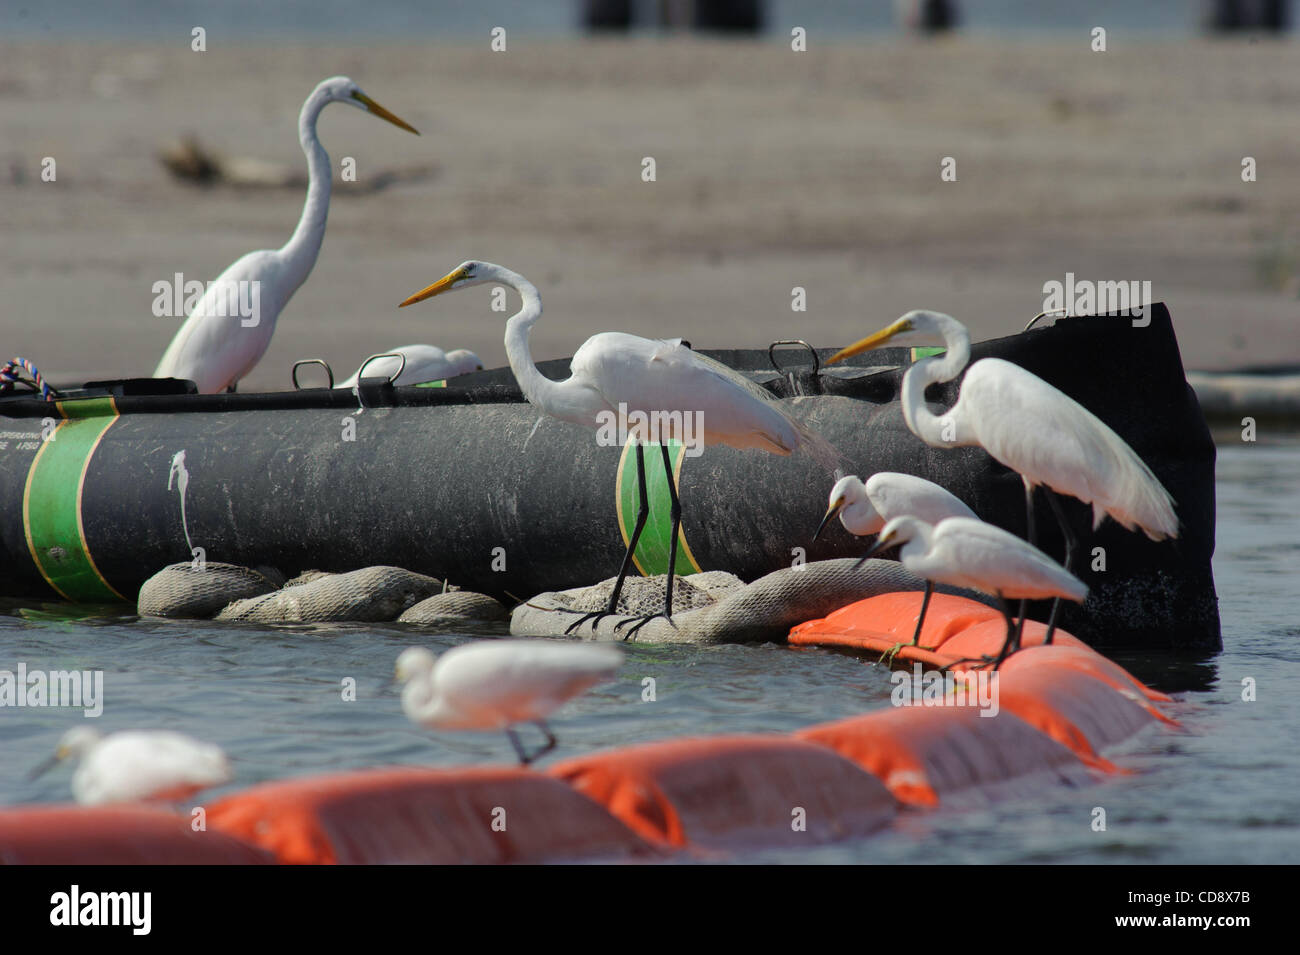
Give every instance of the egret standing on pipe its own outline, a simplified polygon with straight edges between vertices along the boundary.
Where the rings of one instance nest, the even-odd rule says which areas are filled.
[[[933,525],[914,517],[904,516],[891,519],[881,531],[874,546],[864,556],[864,560],[886,548],[902,544],[900,556],[904,568],[928,581],[973,589],[998,597],[1007,627],[1006,639],[994,663],[995,670],[1018,643],[1020,630],[1013,622],[1008,599],[1066,598],[1082,603],[1089,591],[1084,584],[1035,547],[1002,529],[973,518],[951,517]]]
[[[395,374],[392,385],[410,385],[446,379],[483,370],[484,365],[474,352],[464,349],[456,349],[446,353],[435,345],[417,344],[390,349],[381,356],[369,361],[364,368],[367,377],[390,378]],[[351,376],[333,387],[348,389],[356,386],[361,369]],[[389,356],[402,355],[406,361],[396,357]]]
[[[1066,541],[1065,567],[1071,571],[1077,539],[1052,491],[1077,498],[1092,506],[1094,531],[1108,514],[1128,530],[1140,530],[1155,541],[1178,537],[1179,528],[1172,497],[1137,454],[1112,429],[1077,402],[1027,370],[1003,359],[987,358],[974,362],[965,374],[957,402],[945,414],[937,416],[927,409],[923,393],[929,384],[954,380],[970,360],[970,338],[967,329],[953,317],[933,311],[910,311],[884,329],[841,350],[826,362],[830,364],[883,345],[895,337],[914,333],[926,342],[943,340],[945,355],[922,358],[904,374],[901,399],[908,428],[931,447],[979,446],[999,462],[1021,475],[1025,488],[1028,535],[1033,544],[1033,495],[1036,485],[1047,485],[1049,501]],[[1045,642],[1051,643],[1059,609],[1059,599],[1054,602]]]
[[[544,719],[565,702],[594,685],[611,680],[623,661],[623,651],[611,646],[538,640],[489,640],[464,644],[435,657],[427,648],[413,647],[402,652],[396,661],[395,675],[404,685],[401,695],[403,711],[411,721],[428,728],[505,731],[524,766],[553,749],[557,742]],[[531,754],[526,752],[512,726],[526,722],[534,723],[546,736],[546,745]]]
[[[830,492],[828,509],[814,536],[814,541],[837,512],[843,527],[856,536],[866,536],[879,533],[889,519],[901,516],[913,516],[933,525],[949,517],[978,518],[966,504],[939,485],[912,475],[894,472],[877,472],[864,483],[856,476],[850,475],[840,478]],[[933,591],[933,582],[927,579],[915,633],[908,646],[918,646],[923,623]],[[884,656],[892,657],[905,645],[898,643]]]
[[[317,136],[316,123],[322,108],[335,101],[357,107],[417,135],[418,131],[367,96],[352,79],[340,75],[321,82],[303,104],[299,117],[299,138],[309,166],[309,188],[300,221],[290,240],[281,249],[254,251],[240,258],[208,287],[170,343],[154,373],[155,378],[171,377],[196,381],[200,394],[229,391],[257,365],[269,346],[279,313],[310,273],[316,261],[324,235],[332,183],[331,163]],[[241,314],[242,306],[252,305],[251,314]]]
[[[704,444],[718,443],[741,449],[755,448],[784,456],[805,448],[821,462],[833,467],[834,448],[781,409],[769,392],[731,368],[697,353],[680,340],[651,340],[611,331],[590,337],[572,357],[570,378],[556,382],[544,376],[533,362],[528,344],[530,331],[543,312],[539,292],[526,278],[501,266],[468,260],[443,278],[402,302],[401,308],[450,290],[490,283],[505,284],[520,293],[523,307],[506,324],[505,344],[510,365],[527,400],[543,412],[560,420],[599,430],[606,415],[621,421],[685,420],[688,414],[698,421]],[[635,439],[640,509],[608,605],[603,612],[586,614],[568,628],[570,633],[584,622],[613,614],[649,511],[642,442],[659,439],[671,503],[671,530],[664,611],[644,617],[627,631],[626,640],[650,619],[661,616],[671,619],[673,584],[681,510],[666,440],[682,436],[670,433],[655,435],[628,426],[629,439]]]

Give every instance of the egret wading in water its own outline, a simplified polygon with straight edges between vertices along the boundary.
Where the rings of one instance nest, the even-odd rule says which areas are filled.
[[[426,648],[412,647],[399,654],[395,669],[396,678],[405,684],[401,694],[403,711],[412,722],[433,729],[462,730],[504,730],[524,766],[555,748],[557,741],[544,719],[568,700],[595,685],[612,680],[623,660],[623,652],[615,647],[586,643],[569,643],[538,640],[483,640],[458,646],[437,657]],[[533,723],[547,738],[543,747],[529,754],[512,727],[521,723]]]
[[[1020,628],[1015,625],[1008,600],[1062,598],[1082,603],[1088,592],[1087,586],[1038,549],[1005,530],[973,518],[951,517],[932,525],[916,517],[904,516],[891,519],[881,530],[875,543],[863,560],[888,547],[903,544],[899,557],[905,569],[927,581],[972,589],[998,597],[1007,627],[1006,639],[994,663],[995,670],[1018,643]]]
[[[447,352],[432,345],[416,344],[395,348],[367,362],[364,366],[365,377],[390,378],[395,375],[392,385],[410,385],[446,379],[483,370],[484,366],[478,356],[469,350],[457,349]],[[352,376],[334,387],[349,389],[355,387],[363,368],[359,368]],[[396,358],[391,355],[402,355],[406,361]]]
[[[72,792],[77,802],[86,805],[143,801],[178,802],[201,790],[229,782],[232,775],[226,756],[219,747],[171,731],[125,731],[104,736],[87,726],[68,730],[61,739],[54,755],[31,774],[33,780],[69,757],[80,759],[72,780]]]
[[[332,182],[331,162],[316,133],[317,118],[327,104],[337,102],[351,105],[418,135],[414,128],[371,99],[348,77],[336,76],[319,83],[304,103],[299,116],[299,138],[309,166],[309,186],[301,218],[290,240],[280,249],[255,251],[240,258],[211,283],[171,341],[154,373],[155,378],[171,377],[194,380],[200,393],[231,391],[257,365],[269,346],[279,314],[313,269],[324,237]]]
[[[879,534],[887,521],[899,516],[913,516],[932,525],[951,517],[978,518],[966,504],[939,485],[912,475],[895,472],[877,472],[864,483],[855,475],[841,476],[830,492],[828,509],[814,536],[814,541],[837,513],[844,528],[856,536]],[[922,603],[914,635],[908,646],[918,646],[923,623],[933,591],[933,582],[927,578]],[[896,645],[884,655],[892,658],[905,644]]]
[[[625,640],[655,616],[671,619],[673,585],[681,512],[667,441],[682,435],[632,425],[633,421],[697,421],[696,432],[703,444],[718,443],[741,449],[756,448],[782,456],[804,449],[830,468],[836,455],[832,447],[781,408],[770,393],[731,368],[697,353],[680,340],[652,340],[615,332],[600,333],[588,339],[572,357],[570,378],[553,382],[539,371],[530,354],[528,334],[543,312],[538,290],[524,277],[499,265],[467,260],[442,279],[401,302],[402,308],[449,290],[490,283],[505,284],[520,293],[523,307],[506,324],[505,343],[510,365],[527,400],[550,417],[599,430],[603,420],[627,421],[627,434],[635,443],[640,508],[606,610],[584,615],[566,630],[571,633],[585,622],[613,614],[649,511],[644,462],[644,442],[657,439],[660,444],[671,504],[671,528],[664,612],[646,616],[628,630]]]
[[[1094,531],[1108,514],[1128,530],[1140,530],[1155,542],[1178,536],[1179,528],[1172,497],[1137,454],[1117,434],[1083,406],[1032,373],[1008,361],[995,358],[978,359],[965,373],[957,402],[945,414],[935,415],[927,408],[924,396],[927,385],[954,380],[970,362],[970,338],[967,329],[952,316],[918,309],[830,357],[827,365],[880,346],[901,335],[932,343],[942,340],[946,354],[919,359],[903,376],[901,400],[908,428],[931,447],[980,446],[998,462],[1019,473],[1024,483],[1029,541],[1034,542],[1033,493],[1040,483],[1049,489],[1047,496],[1066,542],[1065,567],[1072,572],[1077,539],[1054,493],[1074,497],[1092,506]],[[1053,605],[1045,641],[1051,644],[1059,610],[1059,598]]]

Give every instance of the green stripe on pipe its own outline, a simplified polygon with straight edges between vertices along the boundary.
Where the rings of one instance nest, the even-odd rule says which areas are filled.
[[[633,557],[636,568],[644,577],[667,573],[671,530],[671,498],[663,467],[663,457],[658,443],[646,443],[644,452],[647,488],[650,505],[649,515]],[[623,448],[616,485],[616,504],[619,525],[625,548],[630,541],[640,505],[634,442],[630,441]],[[679,530],[675,574],[686,575],[701,572],[687,541],[684,524]],[[671,440],[668,445],[675,481],[680,489],[680,478],[684,457],[684,449],[681,443]]]
[[[98,571],[86,543],[81,511],[82,494],[86,470],[101,438],[118,418],[113,397],[55,402],[64,419],[44,442],[31,463],[24,492],[23,517],[29,551],[42,577],[65,599],[76,601],[125,600]]]

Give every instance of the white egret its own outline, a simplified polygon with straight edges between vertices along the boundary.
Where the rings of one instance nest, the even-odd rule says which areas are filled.
[[[671,530],[664,611],[644,618],[628,630],[627,638],[654,616],[671,618],[673,582],[681,510],[666,440],[683,438],[684,422],[694,422],[694,434],[703,444],[718,443],[741,449],[755,448],[784,456],[805,449],[829,468],[837,455],[827,442],[794,419],[765,389],[729,367],[697,353],[680,340],[652,340],[613,331],[592,336],[574,353],[569,379],[554,382],[539,371],[530,354],[528,334],[543,312],[539,292],[526,278],[502,266],[471,260],[401,303],[401,308],[450,290],[497,282],[517,290],[523,306],[506,324],[505,343],[510,365],[527,400],[553,418],[598,430],[604,421],[618,421],[635,444],[641,507],[605,612],[585,614],[567,629],[570,633],[584,622],[613,614],[649,511],[642,443],[659,440],[671,502]]]
[[[458,730],[505,730],[523,766],[553,749],[557,741],[544,720],[549,714],[590,687],[611,680],[623,661],[623,651],[608,645],[532,640],[491,640],[463,644],[436,657],[426,648],[412,647],[400,653],[395,667],[396,678],[405,684],[401,696],[403,711],[411,721],[428,728]],[[527,754],[512,726],[526,722],[535,724],[547,738],[544,747]]]
[[[232,775],[226,756],[220,748],[172,731],[125,731],[104,736],[89,727],[76,727],[63,735],[53,756],[34,771],[31,778],[36,778],[64,759],[71,757],[80,759],[70,787],[77,802],[86,805],[142,801],[181,801],[197,791],[230,782]]]
[[[843,526],[856,537],[878,534],[889,519],[901,516],[914,516],[932,525],[951,517],[978,518],[966,504],[939,485],[919,477],[897,472],[877,472],[864,483],[854,475],[842,476],[831,489],[828,509],[814,536],[814,541],[837,512]],[[915,633],[909,646],[918,646],[924,620],[933,591],[933,582],[927,579]],[[902,647],[901,642],[885,655],[892,656]]]
[[[906,570],[931,582],[972,589],[998,597],[1007,626],[1007,637],[995,663],[995,670],[1008,654],[1018,649],[1023,620],[1018,628],[1013,622],[1008,599],[1028,599],[1063,598],[1082,603],[1089,591],[1085,584],[1031,544],[998,527],[973,518],[951,517],[932,525],[916,517],[901,516],[887,522],[863,560],[884,549],[901,543],[900,559]]]
[[[447,352],[432,345],[416,344],[391,349],[382,356],[368,362],[364,367],[366,377],[389,378],[396,374],[393,385],[405,385],[442,380],[483,370],[484,366],[478,356],[469,350],[457,349]],[[358,372],[334,387],[348,389],[355,387],[362,369],[358,368]],[[405,357],[405,363],[400,359],[389,355],[401,355]]]
[[[932,447],[980,446],[1000,463],[1019,473],[1024,482],[1029,540],[1033,542],[1033,493],[1037,485],[1092,505],[1094,531],[1108,514],[1128,530],[1141,530],[1154,541],[1177,537],[1179,530],[1172,497],[1142,460],[1121,437],[1088,410],[1034,374],[1010,362],[995,358],[980,359],[967,369],[957,402],[945,414],[935,415],[927,409],[924,396],[927,385],[954,380],[970,360],[970,338],[967,329],[950,315],[915,309],[878,332],[843,349],[829,359],[827,365],[877,347],[902,335],[945,344],[946,354],[918,360],[903,377],[901,400],[908,429]],[[1054,494],[1047,495],[1066,542],[1065,566],[1071,570],[1077,539]],[[1060,600],[1053,604],[1046,641],[1052,642]]]
[[[317,259],[325,231],[332,181],[330,159],[317,137],[316,126],[319,114],[328,103],[339,102],[354,106],[418,135],[418,131],[371,99],[348,77],[338,76],[320,82],[304,103],[299,116],[299,138],[309,166],[309,186],[301,218],[290,240],[280,249],[254,251],[238,259],[209,286],[169,344],[153,376],[195,380],[200,394],[230,390],[257,365],[269,346],[279,314],[310,273]]]
[[[895,472],[876,472],[864,483],[855,475],[841,476],[830,492],[828,509],[814,536],[814,540],[837,513],[844,528],[857,537],[877,534],[889,519],[899,516],[915,516],[933,525],[948,517],[960,516],[974,518],[975,514],[965,503],[938,484],[913,475]]]

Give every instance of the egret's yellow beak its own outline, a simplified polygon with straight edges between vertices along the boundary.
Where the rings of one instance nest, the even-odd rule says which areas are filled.
[[[823,518],[814,535],[813,540],[816,540],[820,534],[832,519],[846,504],[845,498],[842,496],[830,505]]]
[[[911,321],[907,319],[900,319],[889,326],[839,351],[826,361],[828,365],[881,346],[897,335],[910,330],[912,326]]]
[[[459,268],[421,291],[412,295],[399,304],[399,308],[407,306],[427,299],[448,290],[458,281],[466,277],[465,269]]]
[[[351,95],[364,105],[370,113],[416,135],[420,135],[416,129],[363,93],[355,92]]]

